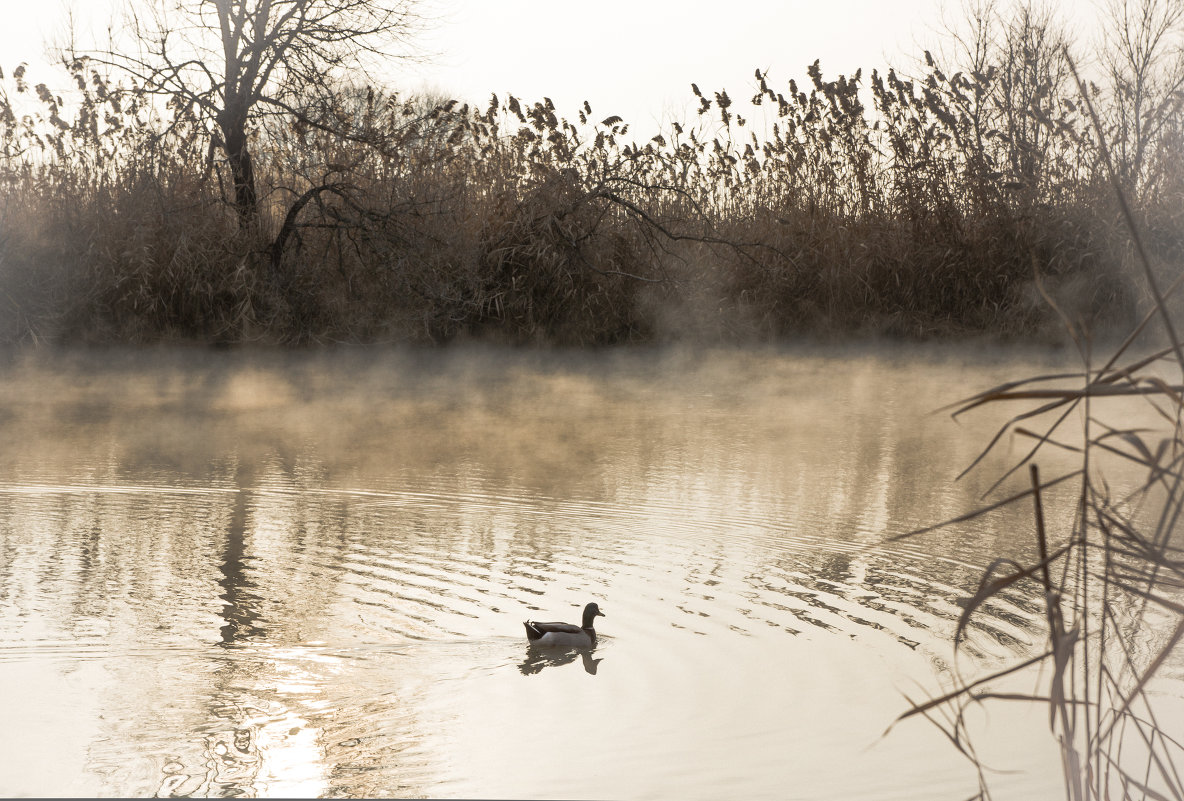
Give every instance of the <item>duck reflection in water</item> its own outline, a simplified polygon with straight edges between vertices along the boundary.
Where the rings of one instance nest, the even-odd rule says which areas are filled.
[[[573,663],[579,655],[586,672],[592,675],[596,675],[599,662],[603,661],[603,657],[593,659],[591,649],[564,649],[552,647],[545,647],[529,646],[527,659],[519,665],[520,672],[524,675],[531,675],[539,673],[545,668]]]

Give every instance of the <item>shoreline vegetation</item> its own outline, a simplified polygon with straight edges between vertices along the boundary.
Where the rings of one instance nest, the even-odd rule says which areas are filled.
[[[1183,743],[1169,722],[1179,719],[1157,691],[1184,637],[1184,565],[1178,527],[1184,502],[1180,457],[1184,444],[1184,403],[1178,378],[1184,371],[1184,346],[1167,299],[1180,280],[1165,291],[1155,270],[1113,158],[1103,138],[1103,158],[1154,303],[1104,363],[1094,357],[1088,341],[1066,320],[1082,362],[1080,372],[1039,375],[1007,382],[954,403],[953,418],[982,406],[1019,401],[1022,409],[1004,423],[964,476],[1007,435],[1030,440],[1031,448],[995,481],[989,495],[1027,464],[1031,488],[945,522],[891,538],[899,540],[973,520],[1002,506],[1032,503],[1037,560],[998,556],[984,571],[974,593],[961,601],[962,611],[954,637],[955,651],[981,610],[1010,593],[1022,593],[1045,608],[1046,638],[1030,657],[981,676],[967,677],[956,670],[952,690],[911,706],[896,722],[919,715],[938,727],[977,771],[980,799],[991,798],[989,773],[993,772],[976,750],[966,717],[971,707],[995,705],[1001,701],[1048,705],[1048,727],[1060,750],[1066,798],[1074,801],[1117,796],[1184,800]],[[1045,520],[1043,496],[1075,487],[1076,509],[1070,520]],[[1080,467],[1042,480],[1038,461],[1051,450],[1065,449],[1076,456]],[[1132,346],[1145,328],[1159,326],[1168,345],[1154,353],[1135,355]],[[1041,669],[1034,688],[1007,693],[998,683],[1035,665]],[[1113,484],[1106,476],[1109,466],[1121,462],[1146,471],[1141,481]],[[1132,406],[1145,401],[1162,422],[1156,427],[1131,426]],[[1085,102],[1097,129],[1101,127],[1088,97]],[[1122,398],[1118,409],[1107,403]]]
[[[137,77],[89,55],[63,59],[73,93],[64,99],[21,65],[0,79],[0,342],[284,344],[489,342],[573,346],[682,341],[719,343],[840,335],[1064,341],[1064,318],[1082,330],[1123,332],[1152,304],[1099,150],[1100,135],[1111,145],[1120,184],[1135,213],[1151,263],[1164,275],[1184,268],[1184,86],[1169,47],[1118,29],[1113,52],[1098,63],[1107,80],[1079,87],[1071,72],[1070,50],[1051,17],[1022,4],[1002,13],[988,4],[972,15],[947,66],[926,51],[916,78],[894,70],[829,77],[815,61],[804,86],[757,71],[743,100],[691,84],[700,114],[638,143],[625,120],[581,106],[572,117],[549,101],[493,95],[484,107],[329,81],[299,104],[290,93],[242,112],[243,143],[230,147],[224,115],[212,117],[202,98],[228,97],[229,80],[205,93],[171,89],[159,68]],[[1101,115],[1096,131],[1080,99],[1084,90]]]

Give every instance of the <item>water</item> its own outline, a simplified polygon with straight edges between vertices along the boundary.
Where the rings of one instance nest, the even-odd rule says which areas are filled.
[[[644,798],[949,799],[975,792],[975,772],[931,724],[913,719],[883,733],[908,704],[948,687],[953,674],[995,668],[1042,646],[1041,610],[1021,595],[990,605],[955,661],[950,639],[964,598],[993,557],[1032,558],[1030,510],[1017,507],[962,526],[885,546],[885,538],[968,511],[1023,443],[1008,445],[979,472],[953,483],[1004,417],[990,410],[958,424],[932,410],[979,388],[1048,367],[1055,356],[966,362],[958,352],[724,351],[622,351],[590,355],[461,348],[450,352],[340,351],[324,354],[103,351],[13,359],[0,376],[0,689],[0,795],[215,795]],[[1010,772],[991,779],[997,798],[1059,797],[1059,764],[1043,708],[1004,705],[971,716],[983,757]],[[592,654],[530,652],[521,623],[527,618],[573,621],[591,599],[605,610]]]

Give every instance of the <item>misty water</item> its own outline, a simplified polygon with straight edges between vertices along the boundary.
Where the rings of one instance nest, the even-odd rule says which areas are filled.
[[[1022,504],[960,526],[887,545],[886,538],[968,511],[1025,445],[1008,440],[979,470],[955,482],[1010,410],[985,410],[956,422],[933,411],[978,389],[1072,361],[1057,352],[992,355],[972,350],[624,350],[590,354],[464,348],[448,351],[344,350],[303,354],[193,350],[101,351],[10,357],[0,372],[0,766],[0,795],[282,795],[600,798],[952,799],[975,792],[975,772],[933,725],[916,718],[884,732],[909,704],[949,687],[955,669],[974,676],[1042,647],[1042,609],[1021,592],[989,605],[956,657],[951,643],[960,605],[992,558],[1034,556],[1030,508]],[[1005,704],[970,713],[977,744],[998,798],[1059,797],[1060,769],[1043,706]],[[589,653],[528,650],[523,619],[578,621],[584,603],[602,606],[597,647]],[[1164,671],[1167,729],[1183,730],[1184,669],[1177,661]],[[1048,498],[1054,531],[1066,526],[1066,498]],[[1038,672],[1013,677],[1018,691],[1033,691]],[[1072,466],[1050,457],[1041,464],[1049,474]]]

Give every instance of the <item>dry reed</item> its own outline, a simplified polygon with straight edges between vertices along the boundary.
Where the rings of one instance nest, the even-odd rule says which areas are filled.
[[[1104,178],[1097,139],[1079,102],[1043,77],[1045,62],[999,53],[998,64],[947,74],[930,55],[921,78],[876,73],[826,80],[817,61],[808,71],[810,86],[777,88],[758,70],[747,110],[725,92],[696,92],[701,116],[637,144],[624,120],[581,107],[571,123],[550,102],[493,97],[486,108],[347,86],[298,117],[259,117],[250,132],[259,201],[257,224],[239,231],[230,172],[212,155],[210,122],[181,102],[162,109],[133,86],[114,83],[83,60],[69,65],[76,92],[64,101],[20,71],[0,83],[0,237],[6,247],[0,277],[12,313],[0,333],[13,339],[323,342],[434,341],[479,336],[513,342],[596,344],[659,339],[673,332],[774,337],[814,331],[879,332],[909,337],[989,332],[1001,336],[1060,336],[1032,274],[1064,311],[1096,329],[1126,325],[1137,312],[1146,283],[1125,267],[1124,240]],[[1132,179],[1152,258],[1176,266],[1184,259],[1180,204],[1184,157],[1180,104],[1166,104]]]
[[[1001,557],[989,566],[965,605],[955,633],[955,647],[993,601],[1014,593],[1029,593],[1045,611],[1045,641],[1037,654],[982,677],[960,678],[954,690],[911,707],[900,719],[923,715],[939,727],[978,770],[980,799],[990,797],[989,771],[974,746],[965,714],[974,705],[1014,701],[1048,704],[1048,726],[1060,749],[1066,797],[1071,800],[1122,798],[1184,799],[1184,739],[1178,717],[1163,713],[1154,693],[1155,683],[1184,640],[1184,551],[1177,532],[1184,504],[1184,351],[1169,302],[1182,281],[1162,288],[1117,165],[1111,155],[1087,86],[1079,81],[1084,105],[1097,132],[1105,168],[1154,304],[1100,368],[1093,365],[1088,333],[1066,316],[1062,320],[1081,353],[1083,368],[1079,374],[1042,375],[1002,385],[968,398],[953,410],[956,416],[986,405],[1020,401],[1031,405],[1008,420],[971,469],[1009,433],[1032,440],[1031,448],[994,486],[1027,463],[1031,488],[946,523],[966,522],[1005,506],[1032,501],[1037,556],[1029,564]],[[1055,484],[1077,485],[1073,523],[1067,535],[1051,541],[1042,501]],[[1043,481],[1035,460],[1049,449],[1065,449],[1080,459],[1080,468]],[[1000,691],[1004,679],[1039,665],[1046,667],[1031,693]],[[1131,407],[1102,406],[1115,400],[1146,404],[1162,424],[1158,429],[1130,424]],[[1107,483],[1107,469],[1118,464],[1142,476],[1130,486]],[[1164,347],[1136,356],[1136,344],[1145,341],[1157,325]],[[1070,420],[1080,420],[1080,437],[1065,439]],[[1052,422],[1035,431],[1026,424],[1051,417]]]

